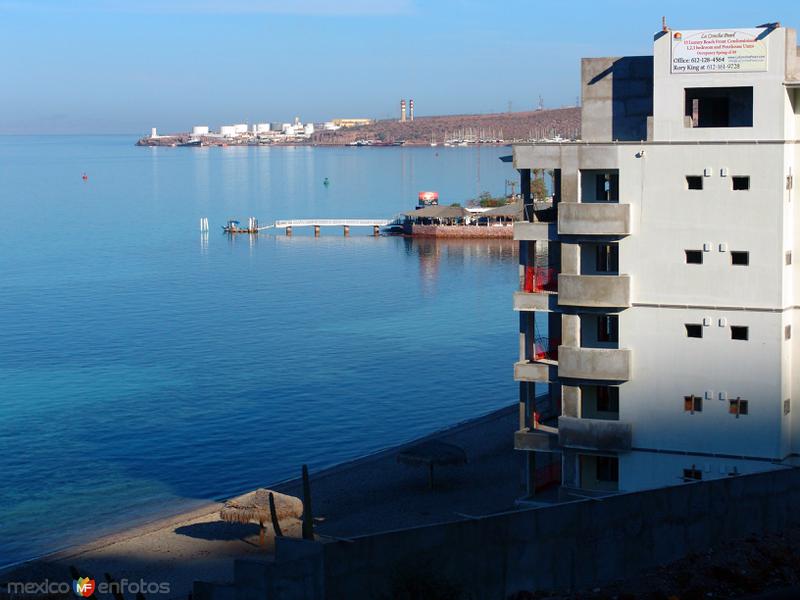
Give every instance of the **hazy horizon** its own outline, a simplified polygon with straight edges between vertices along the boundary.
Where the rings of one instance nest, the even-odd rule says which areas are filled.
[[[519,0],[504,3],[408,0],[342,0],[334,4],[318,0],[299,0],[290,4],[271,0],[138,0],[76,0],[68,4],[54,0],[0,0],[0,50],[7,59],[4,84],[0,89],[0,134],[95,133],[143,134],[155,127],[164,132],[185,131],[198,123],[216,128],[226,123],[303,120],[317,122],[339,117],[391,118],[397,114],[400,98],[414,98],[416,116],[507,112],[533,110],[542,95],[546,109],[575,105],[579,92],[580,57],[586,56],[651,54],[653,33],[659,29],[663,13],[672,27],[689,28],[752,26],[779,19],[785,26],[800,26],[800,6],[788,0],[777,0],[765,8],[742,2],[707,2],[699,15],[696,2],[673,0],[650,6],[626,0],[575,3],[567,15],[560,5],[535,5]],[[714,4],[725,10],[714,16]]]

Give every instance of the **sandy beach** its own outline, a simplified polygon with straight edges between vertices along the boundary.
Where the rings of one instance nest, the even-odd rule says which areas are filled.
[[[479,418],[452,426],[420,439],[436,439],[458,445],[466,451],[468,462],[466,466],[441,468],[437,471],[435,488],[429,491],[426,470],[397,464],[396,457],[399,450],[422,440],[417,440],[311,474],[312,499],[317,535],[342,538],[514,509],[514,500],[523,495],[523,456],[513,451],[513,432],[517,426],[518,412],[516,404]],[[0,573],[0,582],[26,581],[71,581],[69,566],[100,581],[108,572],[117,580],[169,583],[170,591],[158,598],[186,598],[195,580],[224,582],[232,580],[234,558],[263,556],[268,561],[274,544],[271,532],[264,547],[258,544],[258,524],[243,525],[222,522],[219,518],[220,503],[210,503],[201,508],[98,539],[88,544],[58,552]],[[296,496],[301,496],[301,481],[297,479],[266,487]],[[285,535],[300,535],[299,520],[282,523]]]

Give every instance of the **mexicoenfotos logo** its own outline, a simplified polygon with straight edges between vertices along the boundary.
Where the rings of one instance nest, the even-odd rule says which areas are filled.
[[[69,594],[70,590],[77,596],[81,598],[90,598],[96,594],[103,595],[124,596],[142,594],[148,597],[158,594],[170,594],[171,586],[169,582],[160,582],[123,578],[117,581],[101,581],[97,584],[93,578],[86,576],[73,580],[71,585],[66,581],[54,581],[47,579],[40,581],[10,581],[5,583],[5,592],[12,596],[33,596],[54,595],[63,596]],[[2,585],[0,585],[0,597],[5,597],[3,594]]]
[[[89,598],[95,591],[96,587],[95,580],[88,577],[81,577],[76,580],[73,580],[73,590],[76,596]]]

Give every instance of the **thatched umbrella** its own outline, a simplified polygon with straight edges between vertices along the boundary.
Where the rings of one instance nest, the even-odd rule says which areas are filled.
[[[256,520],[260,526],[260,543],[264,545],[265,524],[271,520],[269,496],[273,495],[277,520],[292,517],[299,518],[303,512],[303,504],[299,498],[261,488],[227,501],[220,512],[221,519],[228,522],[247,523]]]
[[[436,440],[431,440],[410,447],[399,453],[397,457],[397,462],[413,466],[424,465],[428,466],[429,472],[429,488],[433,489],[433,482],[434,466],[456,466],[465,464],[467,460],[466,453],[461,447]]]

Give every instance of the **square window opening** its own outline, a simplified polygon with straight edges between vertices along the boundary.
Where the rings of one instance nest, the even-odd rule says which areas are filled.
[[[731,326],[731,339],[736,340],[743,340],[745,341],[749,339],[749,328],[746,326]]]
[[[738,398],[730,401],[729,406],[729,413],[737,416],[742,415],[747,415],[749,407],[748,404],[748,400],[743,400]]]
[[[687,189],[692,190],[703,190],[703,176],[687,175],[686,178]]]
[[[686,333],[687,337],[698,338],[703,338],[703,330],[702,325],[698,324],[685,324]]]
[[[608,386],[597,386],[597,410],[601,412],[606,412],[619,413],[619,388]]]
[[[701,396],[692,395],[684,397],[684,411],[693,413],[696,412],[702,412],[703,408],[703,399]]]
[[[614,273],[618,271],[619,267],[619,248],[617,244],[598,244],[596,247],[596,271],[603,273]]]
[[[688,264],[703,264],[703,254],[701,250],[685,250],[685,262]]]
[[[731,265],[745,266],[749,265],[749,252],[745,251],[731,251]]]
[[[750,189],[750,176],[732,176],[732,189],[735,191],[745,191]]]

